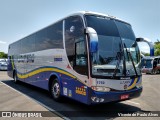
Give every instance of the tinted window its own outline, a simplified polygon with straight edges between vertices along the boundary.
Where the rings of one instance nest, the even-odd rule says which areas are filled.
[[[112,20],[108,18],[100,17],[96,16],[92,16],[88,15],[90,16],[86,16],[87,24],[88,27],[91,27],[95,29],[98,35],[113,36],[119,36],[119,35],[116,25],[113,20]]]
[[[116,20],[109,18],[101,16],[98,16],[86,15],[87,26],[90,27],[94,28],[96,31],[98,35],[110,36],[119,37],[120,37],[128,39],[135,40],[135,37],[131,27],[129,24]]]
[[[81,42],[77,42],[76,45],[76,65],[85,66],[86,64],[86,55],[85,46],[85,42],[83,41],[79,41]]]
[[[75,55],[75,41],[77,41],[81,39],[85,39],[82,37],[84,37],[83,32],[84,29],[82,19],[81,21],[80,17],[71,17],[65,20],[65,43],[67,54],[69,57],[69,58],[74,55]]]
[[[10,51],[9,52],[11,53],[8,53],[12,55],[21,53],[21,41],[18,41],[14,43],[10,46]]]
[[[76,17],[70,17],[65,20],[65,42],[66,50],[68,58],[69,61],[74,70],[81,74],[87,74],[87,68],[86,59],[87,59],[85,43],[86,41],[85,42],[84,30],[84,26],[82,20],[79,16],[74,16]]]
[[[116,21],[116,24],[119,31],[121,37],[123,38],[132,39],[130,40],[135,40],[135,38],[134,34],[130,25],[122,22]]]
[[[63,48],[63,36],[62,29],[63,24],[62,20],[61,22],[56,23],[53,25],[44,29],[43,29],[36,33],[22,39],[12,44],[9,48],[9,54],[16,54],[32,52],[37,51],[48,49],[57,48]]]
[[[152,68],[152,60],[144,60],[144,64],[145,68]]]
[[[23,39],[22,39],[21,43],[23,47],[22,48],[22,53],[27,53],[36,51],[35,50],[35,34],[31,35]]]
[[[62,22],[63,21],[59,22],[47,28],[40,31],[36,34],[36,48],[37,52],[38,50],[42,50],[56,48],[63,48],[63,41],[62,26],[63,25]]]
[[[15,47],[15,44],[14,43],[10,45],[8,53],[9,55],[13,55],[15,50],[14,51]]]
[[[36,33],[36,41],[35,48],[36,46],[36,51],[44,50],[47,49],[48,44],[49,44],[47,40],[46,33],[46,29],[42,30]]]
[[[46,42],[48,43],[47,46],[48,50],[50,48],[63,48],[63,34],[62,30],[63,26],[63,22],[61,22],[63,21],[59,22],[53,25],[48,28],[47,29],[47,38]]]

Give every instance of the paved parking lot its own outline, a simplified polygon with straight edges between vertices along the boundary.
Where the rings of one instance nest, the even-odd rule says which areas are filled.
[[[29,111],[41,111],[45,112],[45,110],[47,114],[52,114],[52,117],[53,115],[55,119],[60,120],[61,118],[55,114],[51,112],[48,112],[49,110],[30,97],[29,97],[22,93],[16,90],[16,88],[12,88],[12,86],[8,86],[6,83],[10,82],[9,81],[13,84],[13,80],[7,76],[6,72],[3,71],[3,73],[1,70],[0,75],[0,82],[1,80],[0,85],[0,111],[24,111],[22,112]],[[51,118],[44,118],[48,120],[51,119],[53,118]],[[0,118],[1,119],[9,119],[7,118]],[[15,118],[16,120],[18,119],[16,118]],[[36,118],[31,118],[34,119]],[[37,119],[39,119],[38,117]]]
[[[101,110],[102,114],[107,112],[114,111],[119,111],[119,112],[123,111],[142,112],[160,111],[160,75],[149,75],[143,74],[143,92],[141,96],[141,97],[131,100],[125,101],[120,103],[112,104],[106,104],[94,106],[87,106],[78,102],[66,98],[65,97],[63,102],[62,103],[58,103],[52,100],[49,96],[48,92],[44,90],[28,85],[24,84],[25,83],[14,84],[12,78],[7,77],[7,75],[5,71],[1,71],[0,74],[0,82],[1,80],[0,87],[0,111],[54,111],[50,113],[56,116],[67,116],[68,112],[63,112],[66,111],[78,111],[78,116],[80,117],[65,117],[67,118],[79,120],[84,119],[98,119],[95,117],[93,117],[89,115],[93,113],[79,112],[86,110],[90,111],[91,110],[98,115],[100,114],[95,112]],[[126,119],[124,120],[133,119],[160,119],[156,117],[152,118],[136,117],[137,118],[131,117],[132,118],[124,117],[101,117],[97,118],[102,120],[107,119]],[[59,117],[54,117],[54,119],[62,119]],[[53,119],[51,118],[44,118],[47,119]]]

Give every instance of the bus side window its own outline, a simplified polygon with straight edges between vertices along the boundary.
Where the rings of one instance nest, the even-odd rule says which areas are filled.
[[[86,75],[88,70],[87,68],[87,64],[86,59],[87,59],[85,43],[85,36],[83,30],[84,30],[84,26],[82,20],[79,16],[73,16],[75,17],[70,17],[65,20],[65,45],[68,58],[69,61],[71,66],[72,66],[75,71],[81,74]]]
[[[76,66],[79,66],[77,65],[81,66],[85,66],[86,64],[86,52],[84,48],[85,48],[85,44],[84,41],[80,41],[80,42],[75,43],[76,49],[76,57],[75,55],[76,59]]]
[[[160,64],[160,58],[158,58],[158,64]]]
[[[156,68],[157,66],[158,59],[156,57],[153,61],[153,68]]]

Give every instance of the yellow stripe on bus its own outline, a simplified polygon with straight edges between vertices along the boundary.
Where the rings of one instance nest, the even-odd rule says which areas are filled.
[[[11,57],[11,62],[13,71],[14,69],[14,63],[12,55]]]
[[[136,79],[135,77],[133,84],[126,89],[129,90],[135,87],[136,84],[138,80],[138,76]]]
[[[44,72],[52,71],[64,74],[73,78],[77,78],[76,77],[69,73],[62,70],[61,70],[54,68],[42,68],[31,72],[27,74],[17,74],[18,78],[24,79],[25,78],[30,77],[39,73]]]

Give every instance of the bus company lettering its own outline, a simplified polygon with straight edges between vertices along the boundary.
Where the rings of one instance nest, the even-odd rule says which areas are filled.
[[[105,81],[97,81],[97,84],[105,84]]]
[[[23,55],[16,55],[14,56],[14,60],[17,60],[18,63],[33,63],[34,61],[34,54],[25,54]]]
[[[82,95],[86,96],[86,89],[81,87],[76,87],[76,93]]]
[[[54,58],[55,63],[56,62],[63,61],[62,56],[60,55],[55,55]]]
[[[124,80],[126,81],[121,81],[120,84],[130,84],[131,82],[132,81],[128,81]]]

